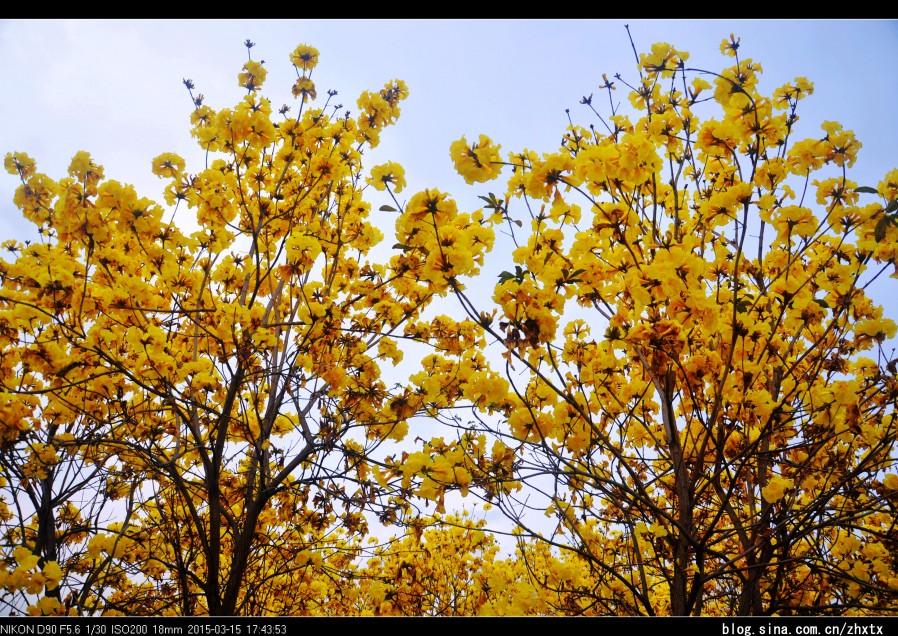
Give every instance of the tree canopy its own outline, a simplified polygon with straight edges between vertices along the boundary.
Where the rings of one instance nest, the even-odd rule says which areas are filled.
[[[758,91],[761,64],[743,56],[734,36],[720,44],[728,66],[714,71],[690,67],[687,53],[662,42],[638,56],[634,74],[602,78],[610,110],[591,94],[581,101],[592,123],[569,123],[555,152],[505,151],[485,134],[461,138],[448,149],[455,168],[476,191],[483,208],[465,212],[450,194],[427,188],[400,204],[406,170],[395,161],[365,168],[362,159],[396,121],[409,90],[400,79],[362,94],[350,113],[312,81],[319,51],[305,44],[292,51],[294,106],[275,109],[264,95],[265,65],[250,56],[237,77],[244,96],[231,108],[210,108],[189,79],[191,133],[207,158],[193,167],[171,152],[155,158],[151,171],[166,182],[164,203],[148,200],[127,184],[109,179],[87,151],[75,155],[64,178],[49,178],[23,151],[6,154],[5,169],[21,181],[14,203],[39,232],[40,242],[5,241],[0,278],[0,602],[6,612],[85,615],[489,614],[714,615],[893,613],[898,605],[898,495],[895,326],[869,291],[874,281],[898,276],[898,168],[873,185],[850,178],[861,143],[838,123],[826,121],[820,131],[799,131],[800,101],[813,94],[813,83],[801,77],[765,96]],[[449,508],[470,500],[513,523],[516,554],[504,554],[487,520]],[[395,241],[390,249],[375,214],[392,215]]]

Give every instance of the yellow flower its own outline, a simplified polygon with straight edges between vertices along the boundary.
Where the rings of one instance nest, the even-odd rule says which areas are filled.
[[[310,97],[312,100],[316,99],[317,95],[314,82],[310,79],[306,77],[299,77],[292,88],[293,97],[302,97],[302,101],[306,102]]]
[[[796,90],[796,95],[798,99],[802,99],[808,95],[813,94],[814,88],[814,84],[805,77],[797,77],[794,81],[794,86]]]
[[[39,557],[35,555],[27,548],[23,546],[18,546],[13,553],[19,569],[24,572],[26,572],[36,567],[39,561]]]
[[[63,573],[59,565],[56,561],[49,561],[44,567],[42,572],[45,579],[47,589],[50,590],[55,589],[58,585],[63,576]]]
[[[547,198],[554,190],[557,194],[558,183],[563,184],[566,174],[572,170],[574,160],[568,155],[559,153],[545,156],[543,160],[534,162],[526,182],[526,194],[534,198]]]
[[[647,72],[652,73],[661,72],[662,77],[672,77],[674,72],[689,56],[688,52],[682,52],[677,50],[668,43],[659,42],[652,45],[652,50],[651,54],[640,54],[640,64]]]
[[[797,77],[792,84],[786,84],[779,88],[774,93],[773,102],[775,107],[782,109],[788,108],[793,101],[796,102],[812,94],[814,90],[814,86],[812,82],[803,77]]]
[[[393,162],[389,162],[384,164],[376,166],[371,170],[371,176],[367,181],[376,189],[382,191],[386,189],[386,184],[393,184],[393,192],[400,193],[406,184],[404,170],[398,163]]]
[[[488,181],[497,177],[501,170],[499,150],[502,146],[496,145],[486,136],[481,134],[479,138],[479,142],[469,145],[464,136],[450,145],[450,155],[456,170],[465,180],[469,184]]]
[[[4,166],[8,173],[15,175],[18,173],[23,180],[31,177],[34,173],[36,169],[36,161],[24,153],[15,152],[6,154],[4,162]]]
[[[737,56],[737,51],[740,45],[740,38],[737,38],[731,33],[728,39],[726,38],[721,41],[720,48],[721,53],[728,56],[733,57]]]
[[[884,342],[886,339],[895,337],[896,331],[896,323],[890,319],[886,318],[872,318],[858,321],[855,326],[855,333],[861,336],[865,336],[873,339],[879,342]]]
[[[878,193],[887,201],[892,201],[898,199],[898,169],[893,169],[885,175],[885,177],[878,183],[877,188]]]
[[[793,487],[794,483],[793,480],[777,475],[776,474],[762,490],[762,496],[768,503],[773,503],[781,499],[785,496],[785,491]]]
[[[163,153],[152,160],[152,170],[153,174],[161,178],[174,178],[181,174],[185,168],[185,162],[181,157],[173,153]]]
[[[36,606],[30,606],[28,611],[33,615],[50,615],[56,613],[58,609],[62,607],[58,599],[53,597],[43,596],[38,602]],[[52,589],[56,586],[50,586],[48,583],[47,590]],[[33,609],[39,610],[35,613]]]
[[[858,151],[862,145],[855,137],[854,133],[849,130],[843,130],[842,125],[837,122],[829,121],[825,121],[820,127],[827,133],[824,143],[827,162],[831,161],[840,167],[847,163],[848,167],[853,166],[857,156]]]
[[[301,43],[293,52],[290,57],[291,62],[296,66],[306,71],[312,70],[318,64],[319,51],[315,48]]]
[[[80,151],[75,154],[68,169],[69,175],[81,181],[87,180],[90,177],[97,180],[103,177],[103,168],[94,163],[89,153],[85,151]]]
[[[246,88],[250,91],[254,91],[259,89],[265,80],[267,72],[263,67],[261,63],[253,60],[248,60],[243,67],[243,71],[238,76],[238,81],[240,86]]]

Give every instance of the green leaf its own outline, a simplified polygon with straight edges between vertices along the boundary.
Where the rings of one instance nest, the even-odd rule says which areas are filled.
[[[504,272],[501,272],[498,278],[499,278],[499,284],[501,284],[509,280],[516,278],[512,273],[506,271],[502,271]]]
[[[888,213],[898,210],[898,200],[893,200],[888,203],[885,209],[885,212]]]
[[[853,190],[858,193],[864,193],[877,194],[878,192],[876,189],[868,186],[859,186]]]
[[[478,198],[485,202],[487,208],[496,210],[497,211],[503,211],[503,203],[498,199],[494,193],[490,192],[488,196],[478,195]]]
[[[379,209],[380,211],[391,212],[396,212],[399,211],[395,208],[389,205],[381,205]]]
[[[410,250],[414,248],[411,248],[411,247],[401,243],[397,243],[393,245],[393,249],[400,249],[405,252]]]
[[[888,224],[892,222],[891,217],[887,216],[883,216],[878,222],[875,228],[874,233],[874,237],[877,243],[881,242],[884,240]]]
[[[518,227],[522,227],[523,224],[521,220],[514,220],[514,222]]]
[[[821,307],[825,309],[829,309],[830,307],[827,302],[823,299],[814,298],[813,301],[819,305]]]

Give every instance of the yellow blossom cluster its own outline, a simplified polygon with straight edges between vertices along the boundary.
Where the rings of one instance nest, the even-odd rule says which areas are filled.
[[[632,116],[619,110],[603,122],[607,135],[572,123],[555,153],[511,152],[503,163],[513,166],[504,197],[480,197],[508,223],[514,242],[488,306],[461,289],[455,292],[471,320],[481,319],[487,337],[501,343],[511,394],[501,422],[478,422],[475,431],[515,442],[515,475],[541,474],[556,485],[543,503],[561,538],[550,542],[570,546],[594,568],[591,584],[616,588],[598,601],[608,613],[757,613],[821,606],[844,593],[875,613],[894,601],[898,562],[883,556],[895,543],[894,530],[882,532],[882,523],[894,523],[895,395],[898,379],[886,343],[896,335],[896,325],[868,295],[868,283],[895,263],[898,200],[893,171],[871,187],[848,178],[862,144],[837,122],[823,122],[821,136],[797,137],[797,103],[814,92],[807,78],[797,78],[768,97],[759,92],[762,65],[741,55],[740,40],[732,35],[720,45],[731,64],[713,74],[685,67],[689,55],[662,43],[640,57],[640,81],[631,87]],[[463,138],[451,146],[456,169],[470,184],[493,177],[483,167],[503,165],[501,157],[485,162]],[[822,574],[836,552],[844,561],[845,576]],[[834,528],[850,524],[858,546],[848,546]],[[492,491],[513,510],[515,491]],[[559,573],[558,589],[579,589]],[[807,589],[826,590],[812,599]]]
[[[233,107],[212,108],[186,79],[192,100],[191,133],[207,160],[195,167],[174,153],[159,154],[148,168],[165,183],[164,205],[140,196],[134,187],[109,179],[88,152],[76,152],[64,177],[52,180],[22,151],[6,154],[3,167],[20,182],[13,201],[40,232],[37,242],[5,241],[0,281],[0,601],[30,614],[454,615],[894,613],[898,596],[896,359],[888,346],[897,326],[873,300],[871,283],[898,260],[898,168],[873,185],[849,178],[862,144],[838,123],[827,121],[807,139],[795,113],[814,86],[802,76],[765,96],[760,63],[741,56],[741,41],[733,34],[720,45],[727,66],[714,72],[687,67],[688,54],[662,42],[640,56],[628,99],[597,125],[568,125],[557,150],[505,152],[487,135],[452,142],[449,157],[468,185],[496,180],[507,165],[505,191],[481,195],[485,208],[466,212],[450,194],[429,187],[400,204],[394,195],[407,188],[405,168],[390,160],[366,170],[362,160],[398,118],[409,88],[399,79],[358,97],[355,114],[320,105],[313,75],[320,53],[304,43],[293,50],[295,110],[275,110],[263,92],[267,69],[251,57],[236,74],[241,96]],[[514,557],[503,558],[485,522],[445,511],[456,492],[513,521]],[[389,250],[380,245],[387,229],[366,196],[391,198],[396,243]],[[406,533],[373,547],[364,541],[373,523],[403,526]],[[491,289],[481,284],[495,246],[501,255]]]

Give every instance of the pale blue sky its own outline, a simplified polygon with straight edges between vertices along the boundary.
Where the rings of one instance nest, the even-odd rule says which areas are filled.
[[[855,132],[863,146],[852,176],[860,184],[873,186],[890,169],[898,167],[898,127],[895,116],[898,99],[898,21],[850,21],[618,20],[600,21],[404,21],[398,20],[310,21],[0,21],[0,70],[5,94],[0,101],[0,154],[23,150],[38,160],[38,169],[56,179],[63,176],[73,153],[87,149],[106,170],[106,177],[135,184],[141,194],[160,200],[163,183],[150,174],[151,158],[169,150],[184,156],[192,173],[202,167],[202,155],[190,139],[188,118],[193,107],[181,79],[190,77],[213,109],[232,105],[243,95],[235,80],[246,57],[245,38],[254,40],[253,59],[264,59],[269,72],[265,92],[275,106],[294,102],[289,90],[295,76],[287,57],[299,42],[318,47],[321,60],[313,75],[320,96],[328,89],[339,90],[337,100],[352,110],[361,90],[377,90],[391,78],[403,78],[411,89],[398,123],[383,134],[381,146],[365,160],[368,168],[387,160],[399,161],[407,171],[408,188],[399,199],[428,186],[451,192],[465,209],[480,207],[477,195],[504,189],[500,182],[469,187],[453,171],[447,148],[453,140],[486,133],[506,151],[525,149],[554,151],[567,124],[566,107],[576,122],[587,124],[596,120],[578,100],[597,91],[603,73],[636,78],[634,59],[624,24],[629,24],[638,50],[645,51],[656,41],[667,41],[692,54],[688,66],[717,71],[731,62],[719,52],[719,42],[733,32],[742,39],[741,56],[760,62],[764,69],[761,90],[767,94],[798,75],[815,82],[815,95],[801,103],[796,138],[821,137],[820,122],[834,119]],[[0,174],[0,240],[35,236],[11,202],[16,179]],[[874,294],[892,318],[898,318],[897,280],[884,278]],[[503,267],[501,253],[491,255],[494,267]],[[614,98],[626,101],[625,90],[617,90]],[[608,104],[604,96],[596,101],[601,109]],[[496,282],[492,272],[485,284]]]
[[[795,139],[821,136],[820,122],[834,119],[855,132],[863,147],[851,176],[862,185],[873,185],[890,169],[898,166],[898,126],[894,117],[898,100],[898,21],[804,20],[521,20],[483,21],[323,20],[206,21],[0,20],[0,72],[5,90],[0,105],[0,154],[22,150],[37,159],[39,169],[57,179],[64,175],[73,153],[87,149],[106,170],[106,177],[135,184],[140,193],[160,201],[163,183],[150,173],[151,158],[170,150],[186,157],[189,171],[201,169],[203,157],[188,134],[191,102],[181,79],[190,77],[213,109],[232,105],[243,95],[235,79],[246,57],[245,38],[254,41],[253,58],[265,60],[269,73],[265,89],[274,106],[294,101],[289,91],[296,74],[287,57],[299,42],[320,50],[320,62],[313,75],[320,96],[330,89],[340,91],[335,100],[352,109],[361,90],[376,90],[393,77],[404,79],[411,90],[397,125],[383,133],[381,146],[365,158],[367,168],[387,160],[399,161],[407,171],[408,188],[401,197],[430,186],[452,193],[466,210],[481,206],[476,195],[502,190],[501,182],[469,186],[453,171],[447,148],[454,139],[486,133],[507,152],[527,148],[541,152],[555,149],[567,123],[566,107],[578,124],[596,122],[579,98],[597,91],[603,73],[635,79],[634,57],[624,25],[629,24],[637,48],[642,52],[662,40],[691,53],[688,66],[718,71],[731,61],[720,54],[719,42],[733,32],[741,39],[740,55],[762,63],[762,92],[768,93],[799,75],[815,82],[815,94],[801,103]],[[11,202],[17,179],[0,174],[0,215],[2,238],[35,236]],[[893,278],[879,285],[890,316],[898,318]],[[617,90],[614,99],[626,101],[626,90]],[[600,109],[608,106],[604,96],[595,100]],[[387,245],[392,244],[387,221]]]
[[[256,42],[253,59],[264,59],[269,72],[265,90],[275,106],[294,102],[289,90],[295,76],[287,56],[299,42],[318,47],[321,59],[313,75],[320,96],[328,89],[338,89],[337,101],[352,109],[361,90],[376,90],[393,77],[404,79],[411,90],[397,125],[384,133],[381,146],[366,158],[366,167],[391,159],[406,167],[408,188],[403,197],[428,186],[451,192],[465,209],[479,208],[478,194],[502,190],[501,182],[468,187],[452,168],[447,148],[454,139],[486,133],[506,151],[528,148],[542,152],[556,149],[567,120],[566,107],[578,124],[596,121],[579,99],[598,90],[602,73],[636,77],[633,55],[624,25],[629,23],[637,49],[646,51],[654,41],[667,41],[690,53],[689,66],[718,71],[731,61],[720,54],[719,42],[733,32],[742,39],[740,53],[763,65],[762,91],[768,93],[799,75],[815,82],[815,94],[802,102],[796,138],[823,136],[818,125],[832,119],[855,131],[863,146],[852,176],[861,184],[872,185],[888,170],[898,166],[898,127],[895,116],[898,99],[898,21],[804,20],[620,20],[405,21],[401,20],[133,21],[0,20],[0,72],[5,90],[0,105],[0,153],[23,150],[37,159],[39,169],[55,178],[62,177],[74,152],[87,149],[106,169],[106,177],[136,184],[139,193],[160,200],[163,183],[150,174],[150,160],[166,150],[183,154],[191,171],[201,168],[202,155],[190,139],[188,117],[193,107],[181,79],[190,77],[213,109],[232,105],[242,96],[235,79],[246,57],[245,38]],[[4,174],[0,176],[0,215],[4,237],[24,238],[34,232],[11,203],[16,179]],[[885,291],[890,316],[898,317],[895,294]],[[617,90],[614,98],[625,101],[625,90]]]
[[[406,167],[410,192],[423,187],[437,187],[471,199],[484,188],[470,188],[451,170],[448,145],[462,135],[488,134],[507,151],[526,147],[540,151],[554,150],[566,124],[565,107],[580,122],[594,121],[578,99],[597,90],[603,72],[634,78],[633,56],[624,26],[628,23],[640,52],[660,40],[691,52],[690,66],[718,70],[728,61],[719,52],[719,42],[731,32],[742,38],[741,54],[762,63],[767,92],[799,75],[815,81],[816,95],[802,103],[799,136],[818,136],[820,121],[832,119],[855,131],[864,146],[855,170],[874,179],[898,163],[898,126],[895,122],[898,86],[893,64],[898,57],[898,21],[833,21],[623,20],[510,20],[498,21],[307,20],[245,21],[0,21],[0,71],[5,89],[0,105],[0,151],[27,151],[51,177],[62,176],[74,152],[88,149],[106,168],[107,177],[135,183],[142,193],[157,197],[162,184],[149,173],[150,159],[170,150],[199,158],[188,135],[191,104],[181,78],[191,78],[213,108],[233,105],[242,95],[235,78],[246,56],[245,38],[255,41],[254,59],[265,59],[269,74],[266,89],[274,105],[294,101],[288,92],[294,76],[287,56],[300,41],[317,47],[322,55],[314,76],[321,95],[330,87],[339,91],[338,100],[352,109],[361,90],[377,89],[394,76],[405,80],[411,89],[398,125],[385,134],[376,160],[397,160]],[[0,179],[0,218],[11,221],[18,215],[9,203],[16,180],[5,176]]]

